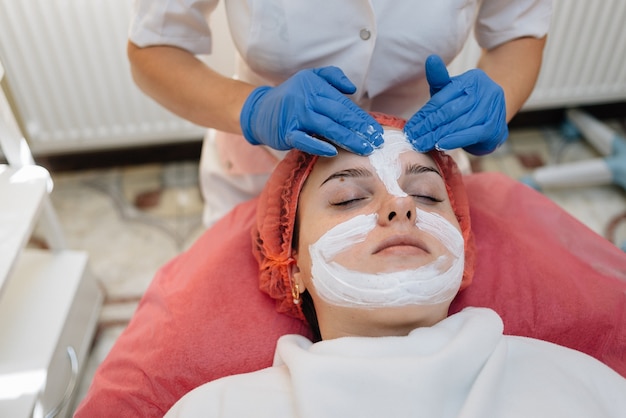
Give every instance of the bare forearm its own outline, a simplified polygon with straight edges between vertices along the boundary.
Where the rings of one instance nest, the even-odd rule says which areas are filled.
[[[190,53],[178,48],[167,46],[159,46],[140,48],[129,41],[128,46],[128,56],[134,81],[140,89],[170,111],[196,124],[234,133],[241,133],[239,117],[244,102],[255,86],[225,77],[210,68]]]
[[[507,122],[511,120],[529,97],[536,83],[541,65],[546,38],[539,39],[533,38],[520,38],[506,43],[488,51],[484,51],[477,66],[485,71],[493,80],[503,88],[506,102]]]

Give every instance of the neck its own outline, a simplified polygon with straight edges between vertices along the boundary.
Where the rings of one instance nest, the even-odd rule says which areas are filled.
[[[412,306],[395,308],[371,309],[330,307],[323,314],[318,311],[318,318],[322,339],[326,340],[348,336],[367,337],[402,336],[406,336],[416,328],[432,326],[446,318],[449,304],[445,303],[436,305]]]

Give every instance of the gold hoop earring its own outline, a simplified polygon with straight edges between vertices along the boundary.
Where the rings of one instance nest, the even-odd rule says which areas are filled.
[[[295,305],[299,305],[301,302],[300,296],[299,287],[297,283],[294,283],[291,290],[292,290],[293,304]]]

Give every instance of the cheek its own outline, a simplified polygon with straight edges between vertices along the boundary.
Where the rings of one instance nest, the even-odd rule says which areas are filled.
[[[460,224],[454,213],[452,211],[452,213],[446,216],[444,216],[454,227],[456,229],[462,234],[462,232]]]
[[[371,257],[367,256],[371,254],[368,251],[369,246],[364,242],[358,242],[346,247],[343,251],[336,253],[329,261],[335,262],[351,270],[358,271],[368,267],[372,262]]]
[[[438,215],[444,219],[458,231],[462,233],[460,225],[455,213],[449,203],[448,203],[446,207],[442,209],[431,212]]]
[[[361,270],[357,267],[363,267],[363,263],[367,261],[367,240],[370,232],[375,228],[377,221],[377,215],[371,214],[369,215],[357,215],[344,222],[339,223],[330,228],[318,239],[314,242],[303,240],[300,242],[302,251],[309,250],[310,265],[314,267],[311,272],[315,274],[316,268],[321,268],[331,262],[336,262],[345,267],[356,270]],[[305,244],[310,244],[306,247],[305,248]]]

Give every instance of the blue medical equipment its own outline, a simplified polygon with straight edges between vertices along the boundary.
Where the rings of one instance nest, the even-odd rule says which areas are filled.
[[[576,130],[603,156],[593,159],[539,168],[530,175],[521,178],[520,181],[538,190],[553,188],[577,186],[593,186],[611,184],[615,184],[626,190],[626,139],[614,130],[585,112],[575,109],[568,109],[566,113],[566,119],[564,127],[571,134]],[[626,252],[626,241],[620,247]]]
[[[577,186],[593,186],[609,184],[615,184],[626,190],[626,138],[622,137],[613,129],[586,113],[576,109],[566,110],[566,122],[574,126],[602,156],[588,160],[544,167],[535,170],[531,175],[523,177],[521,181],[538,190],[553,188]]]

